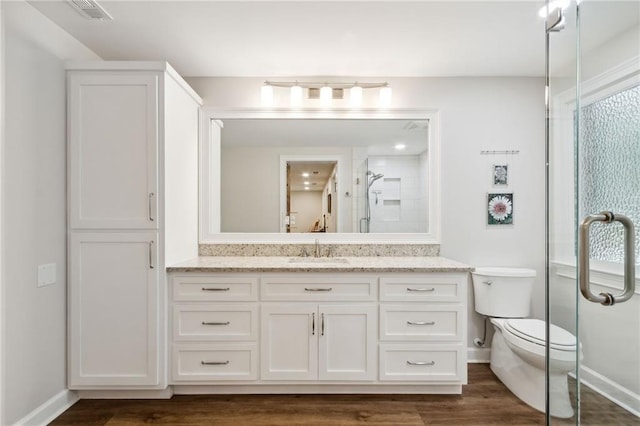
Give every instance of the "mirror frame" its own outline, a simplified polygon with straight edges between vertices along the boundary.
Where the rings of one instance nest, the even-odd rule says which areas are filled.
[[[391,109],[387,110],[367,109],[355,110],[345,109],[319,110],[266,109],[228,109],[209,107],[202,107],[200,117],[200,133],[199,214],[199,244],[252,243],[312,243],[316,238],[325,243],[410,244],[439,244],[441,223],[440,158],[440,119],[438,110],[416,109]],[[316,233],[312,234],[262,233],[220,233],[221,213],[220,199],[221,189],[220,162],[221,164],[220,140],[212,140],[211,120],[222,121],[226,119],[350,119],[369,120],[392,119],[419,120],[429,119],[429,148],[429,233]],[[277,196],[279,189],[275,189],[273,194]]]

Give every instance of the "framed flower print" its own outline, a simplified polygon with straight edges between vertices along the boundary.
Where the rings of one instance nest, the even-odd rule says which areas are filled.
[[[508,164],[493,164],[493,171],[492,175],[493,179],[493,186],[504,186],[508,185]]]
[[[488,225],[506,225],[513,224],[513,193],[488,193],[487,198],[487,221]]]

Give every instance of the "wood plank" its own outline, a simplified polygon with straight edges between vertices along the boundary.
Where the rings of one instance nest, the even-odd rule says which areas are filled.
[[[100,425],[117,426],[127,426],[149,424],[194,426],[199,425],[258,426],[275,425],[290,426],[295,425],[316,426],[387,425],[391,426],[460,425],[545,425],[545,416],[518,399],[496,378],[487,364],[469,364],[469,384],[463,387],[463,395],[437,395],[423,394],[401,395],[177,395],[169,400],[81,400],[51,423],[52,426]],[[588,389],[583,389],[582,394],[584,405],[582,425],[640,425],[640,420]],[[553,419],[552,425],[574,425],[574,420]]]

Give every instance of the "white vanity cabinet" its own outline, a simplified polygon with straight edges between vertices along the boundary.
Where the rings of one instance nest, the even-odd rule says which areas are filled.
[[[467,383],[466,356],[466,290],[468,283],[467,273],[430,273],[428,274],[408,274],[384,276],[380,278],[380,369],[379,376],[381,381],[421,381]]]
[[[67,64],[68,152],[68,257],[69,283],[68,388],[83,390],[149,390],[166,388],[166,302],[165,265],[197,256],[198,119],[201,99],[168,64],[161,62],[72,62]]]
[[[466,382],[466,306],[467,272],[414,273],[410,272],[293,272],[219,273],[170,271],[172,302],[172,382],[175,393],[350,392],[393,392],[458,393]]]
[[[185,273],[170,275],[170,282],[172,298],[171,318],[172,328],[171,351],[171,381],[176,384],[221,381],[253,381],[258,379],[258,352],[259,324],[258,288],[259,276],[251,274],[217,274]]]
[[[261,379],[266,380],[371,380],[376,378],[377,304],[377,276],[365,274],[338,274],[314,273],[305,274],[263,274],[261,281],[262,320],[261,335],[262,348],[261,365]]]
[[[370,304],[357,304],[353,303],[341,305],[315,304],[288,304],[266,303],[262,305],[262,339],[261,380],[332,380],[359,381],[376,380],[376,349],[377,343],[376,332],[377,306]]]

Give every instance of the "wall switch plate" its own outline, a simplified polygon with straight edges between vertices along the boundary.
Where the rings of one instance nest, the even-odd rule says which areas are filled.
[[[57,283],[56,282],[56,266],[55,262],[50,264],[38,265],[38,271],[37,286],[41,287]]]

